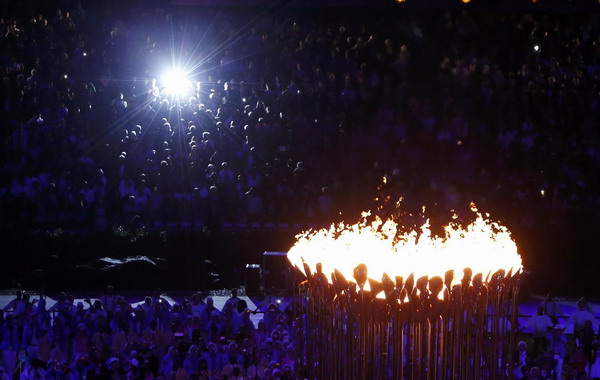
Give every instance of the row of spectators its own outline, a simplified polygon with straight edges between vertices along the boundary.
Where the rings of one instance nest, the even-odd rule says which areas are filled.
[[[302,316],[294,311],[294,306],[265,299],[263,306],[251,310],[235,288],[220,309],[216,308],[212,297],[196,293],[178,303],[162,295],[147,296],[143,301],[132,303],[116,294],[110,286],[100,298],[76,303],[73,296],[61,292],[56,303],[50,307],[43,292],[36,300],[27,293],[17,291],[16,297],[5,306],[0,321],[1,376],[12,374],[21,379],[237,379],[297,379],[301,374],[298,365],[309,365],[300,348],[310,331],[302,330]],[[519,379],[579,379],[600,377],[600,339],[596,333],[598,321],[587,300],[583,298],[577,302],[577,307],[563,323],[557,323],[563,316],[557,301],[549,295],[539,306],[537,311],[517,332],[524,338],[514,350],[515,377]],[[249,317],[258,312],[262,316],[256,327]],[[565,328],[573,326],[573,336],[565,334]],[[532,339],[533,345],[526,344]]]
[[[63,293],[56,304],[47,309],[45,295],[34,300],[26,293],[18,292],[16,298],[7,305],[0,324],[2,363],[0,374],[10,374],[9,378],[32,379],[208,379],[294,379],[295,358],[294,343],[296,330],[292,325],[293,319],[281,310],[276,303],[270,304],[261,311],[264,315],[256,328],[249,317],[258,310],[249,310],[245,301],[238,297],[235,288],[221,310],[216,308],[211,297],[206,298],[199,293],[193,294],[190,299],[172,305],[165,298],[147,296],[143,302],[131,305],[122,297],[114,294],[110,286],[107,293],[95,300],[75,303],[72,296]]]
[[[519,342],[514,356],[515,368],[515,378],[520,379],[596,379],[600,377],[600,341],[596,333],[598,322],[591,307],[586,298],[581,298],[577,303],[576,308],[564,323],[558,323],[562,313],[557,301],[550,294],[539,306],[536,313],[530,317],[524,326],[520,326],[519,330],[526,328],[532,331],[533,345],[528,345],[526,340]],[[573,337],[572,341],[564,332],[568,326],[573,326]]]
[[[388,176],[388,192],[422,203],[439,203],[445,210],[465,208],[472,199],[488,209],[519,210],[519,222],[531,224],[539,208],[550,210],[550,220],[573,205],[594,207],[598,204],[597,178],[588,174],[599,170],[598,127],[600,38],[597,15],[574,16],[449,13],[408,14],[398,10],[371,10],[379,17],[363,18],[350,11],[314,13],[257,10],[250,23],[248,11],[183,12],[167,7],[133,7],[123,19],[122,9],[84,5],[66,0],[61,8],[50,13],[31,9],[14,14],[7,10],[0,23],[2,83],[2,152],[0,193],[2,222],[19,225],[107,227],[113,223],[169,221],[214,225],[223,222],[329,220],[337,210],[355,211],[366,207],[383,175]],[[195,64],[195,91],[188,99],[167,97],[158,78],[174,48],[172,41],[184,41],[180,59]]]

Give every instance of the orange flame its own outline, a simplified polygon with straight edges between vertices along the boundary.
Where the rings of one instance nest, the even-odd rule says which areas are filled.
[[[378,217],[372,222],[367,222],[368,213],[364,213],[361,222],[353,225],[340,224],[316,231],[310,231],[299,234],[295,245],[289,250],[288,257],[289,261],[304,273],[303,263],[307,264],[314,274],[318,263],[322,263],[322,270],[329,280],[335,269],[339,270],[347,280],[355,282],[352,271],[360,263],[366,264],[369,278],[380,281],[384,273],[393,278],[400,276],[406,279],[413,272],[416,279],[424,276],[439,276],[443,278],[447,270],[454,270],[455,274],[452,286],[461,282],[463,268],[471,268],[473,275],[481,273],[484,280],[501,269],[514,275],[523,270],[522,261],[515,242],[507,228],[483,218],[472,204],[472,210],[478,214],[476,220],[464,228],[454,221],[444,228],[444,236],[438,237],[432,236],[428,220],[420,229],[420,234],[416,231],[404,233],[397,238],[398,226],[391,218],[384,222]]]

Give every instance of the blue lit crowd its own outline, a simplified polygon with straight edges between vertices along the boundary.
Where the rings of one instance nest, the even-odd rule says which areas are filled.
[[[96,299],[75,303],[73,296],[62,293],[53,307],[47,307],[45,295],[33,297],[20,291],[6,307],[0,325],[2,360],[0,368],[0,378],[5,379],[153,379],[295,379],[296,354],[294,349],[295,331],[293,317],[282,311],[277,303],[266,305],[260,312],[262,317],[255,327],[249,315],[260,311],[250,309],[235,289],[220,310],[216,308],[212,297],[207,297],[199,293],[192,294],[190,298],[174,304],[159,296],[148,296],[141,302],[131,305],[109,287],[104,295]]]
[[[302,367],[310,364],[302,353],[302,342],[310,332],[302,329],[302,312],[280,299],[267,298],[260,307],[250,308],[244,297],[239,297],[237,289],[233,289],[224,303],[217,308],[212,296],[198,292],[175,300],[157,293],[136,302],[129,301],[110,286],[96,298],[75,299],[71,294],[59,293],[56,301],[47,298],[43,291],[35,297],[19,289],[0,314],[0,379],[69,379],[172,379],[243,380],[302,379]],[[560,306],[564,301],[549,296],[539,304],[536,312],[517,328],[517,342],[512,358],[515,378],[527,380],[600,379],[600,347],[599,322],[588,300],[581,297],[572,313],[564,314]]]
[[[445,210],[466,208],[471,200],[517,224],[532,225],[536,218],[559,221],[572,207],[593,208],[598,204],[597,178],[587,174],[599,170],[598,128],[600,36],[595,15],[497,14],[458,12],[411,14],[398,11],[393,16],[366,18],[350,11],[324,11],[317,17],[305,10],[253,10],[251,23],[248,12],[209,9],[200,13],[143,3],[131,10],[66,1],[51,9],[4,10],[0,24],[1,112],[0,221],[15,228],[56,227],[104,229],[114,224],[153,223],[195,226],[217,226],[223,223],[306,222],[331,219],[336,213],[363,210],[386,175],[389,193],[411,199],[414,204],[438,204]],[[175,63],[192,70],[194,92],[179,100],[165,94],[160,74]]]
[[[14,1],[0,11],[0,227],[5,231],[63,228],[79,230],[105,230],[116,224],[219,228],[225,224],[314,223],[365,210],[386,177],[385,193],[411,200],[413,204],[435,204],[443,211],[464,209],[472,201],[522,227],[540,222],[563,224],[572,210],[590,210],[590,219],[572,226],[598,226],[600,151],[600,19],[597,14],[520,14],[458,11],[408,12],[401,8],[360,10],[263,8],[198,10],[173,7],[160,1],[111,3],[66,0],[18,7]],[[295,379],[295,335],[299,330],[285,313],[270,307],[257,329],[248,321],[251,313],[234,295],[221,311],[198,293],[176,306],[154,296],[135,306],[109,292],[98,301],[77,304],[66,294],[51,311],[43,299],[20,295],[0,322],[2,361],[0,380],[11,378],[16,368],[22,379]],[[175,64],[190,70],[194,90],[179,99],[166,93],[161,74]],[[575,371],[570,379],[590,377],[596,354],[580,337],[572,355],[562,357]],[[514,354],[524,379],[541,379],[532,369],[551,371],[556,352],[544,351],[535,363],[519,346]],[[546,329],[541,332],[561,337],[563,332]]]

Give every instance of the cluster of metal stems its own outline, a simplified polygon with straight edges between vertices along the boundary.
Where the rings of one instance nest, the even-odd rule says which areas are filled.
[[[299,285],[297,295],[305,304],[303,316],[304,332],[300,340],[297,368],[307,379],[373,380],[404,379],[416,380],[427,379],[508,379],[513,377],[514,368],[513,355],[515,348],[516,308],[521,274],[512,275],[501,270],[484,280],[481,274],[473,275],[469,268],[465,269],[460,284],[452,286],[454,275],[453,271],[446,272],[445,277],[423,277],[415,280],[413,275],[392,279],[386,275],[379,282],[368,277],[366,265],[360,264],[354,270],[354,282],[348,280],[336,269],[329,282],[319,264],[313,274],[307,264],[303,269],[308,278]],[[367,281],[371,290],[364,290]]]

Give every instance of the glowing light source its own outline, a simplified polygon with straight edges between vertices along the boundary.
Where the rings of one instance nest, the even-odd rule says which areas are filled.
[[[328,277],[337,270],[352,282],[354,268],[363,262],[368,268],[370,278],[380,281],[384,273],[392,278],[399,276],[406,278],[412,274],[417,278],[424,276],[443,276],[449,269],[459,273],[469,267],[475,274],[482,274],[484,281],[499,270],[514,275],[522,271],[522,262],[515,243],[506,227],[484,219],[481,214],[477,212],[477,219],[466,227],[453,223],[445,227],[445,236],[433,237],[427,221],[419,230],[397,235],[398,225],[392,220],[383,221],[377,217],[374,222],[367,223],[365,214],[362,222],[352,225],[333,225],[328,229],[304,233],[297,236],[298,240],[288,253],[289,261],[301,270],[306,263],[311,271],[315,272],[318,265],[322,265],[322,272]],[[458,283],[461,279],[455,278],[453,285]]]
[[[162,83],[167,94],[167,95],[172,96],[178,98],[187,96],[191,94],[192,88],[192,81],[188,77],[184,71],[178,68],[174,68],[167,71],[162,77]]]

